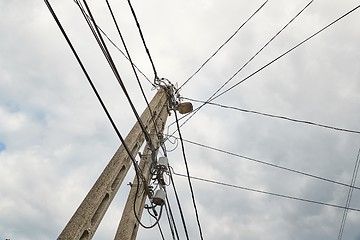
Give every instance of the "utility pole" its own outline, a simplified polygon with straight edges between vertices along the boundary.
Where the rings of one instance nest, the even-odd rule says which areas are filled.
[[[87,195],[59,236],[57,240],[81,240],[92,239],[103,217],[116,194],[132,164],[131,159],[122,144],[101,174]],[[134,180],[115,239],[127,240],[130,239],[135,239],[138,228],[138,222],[134,214],[133,207],[136,198],[136,205],[135,207],[138,219],[140,220],[147,192],[142,190],[147,187],[151,177],[150,172],[150,168],[159,147],[161,138],[156,134],[162,134],[169,112],[169,100],[173,94],[173,88],[169,86],[161,86],[149,104],[151,109],[146,108],[141,117],[141,121],[149,132],[153,145],[155,148],[155,152],[151,154],[151,150],[147,144],[141,156],[139,167],[141,175],[141,182],[138,184],[137,179]],[[125,142],[131,153],[134,159],[140,148],[144,144],[145,136],[138,121],[133,127],[125,139]],[[136,195],[137,183],[139,186],[139,193],[142,193],[140,197]]]

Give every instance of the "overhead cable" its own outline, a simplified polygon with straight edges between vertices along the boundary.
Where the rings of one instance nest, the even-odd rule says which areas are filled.
[[[181,145],[182,153],[187,175],[188,177],[188,182],[190,190],[194,209],[199,232],[201,240],[203,240],[203,236],[199,218],[198,212],[196,204],[195,197],[191,181],[190,176],[189,169],[186,157],[184,143],[183,144],[183,139],[181,133],[179,124],[176,110],[174,110],[174,113],[176,121],[179,137]]]
[[[310,125],[323,128],[334,130],[338,131],[351,133],[360,134],[360,131],[342,128],[313,122],[312,121],[302,120],[297,119],[284,116],[276,115],[262,112],[258,111],[250,110],[236,107],[224,105],[218,103],[210,102],[203,101],[185,97],[182,98],[188,100],[195,102],[202,103],[203,103],[227,109],[230,109],[242,112],[250,113],[268,117],[280,119],[294,122],[299,123]]]
[[[44,1],[53,17],[64,37],[76,59],[81,68],[83,72],[98,100],[113,128],[125,149],[133,164],[138,182],[139,182],[139,175],[138,168],[136,162],[129,149],[124,139],[118,129],[101,97],[91,79],[87,71],[80,58],[65,31],[57,16],[48,0],[44,0]]]
[[[114,62],[108,49],[97,26],[95,19],[93,16],[91,11],[86,1],[87,0],[83,0],[85,6],[88,13],[90,17],[90,22],[86,15],[85,11],[82,7],[79,1],[77,1],[79,7],[84,16],[84,17],[88,24],[103,53],[111,68],[116,78],[126,97],[135,116],[145,136],[146,141],[148,142],[151,149],[154,150],[154,146],[148,133],[131,99],[123,82]]]
[[[237,71],[219,88],[208,98],[206,102],[201,105],[191,113],[189,117],[181,124],[181,127],[189,121],[201,108],[209,102],[213,101],[216,97],[214,96],[222,89],[240,72],[260,53],[277,37],[281,34],[280,33],[284,31],[295,19],[299,17],[302,12],[308,7],[309,7],[314,0],[312,0],[303,8],[286,24],[269,40],[265,43],[263,47],[262,47],[244,64]]]
[[[171,171],[170,170],[169,175],[171,184],[174,191],[175,196],[176,200],[180,215],[185,234],[187,240],[189,240],[189,237],[186,223],[182,208],[180,201],[175,184],[174,179],[173,179]]]
[[[353,211],[360,212],[360,209],[354,208],[347,208],[343,206],[334,204],[317,201],[313,200],[296,197],[267,191],[259,190],[247,187],[240,186],[232,184],[207,179],[198,177],[190,176],[192,179],[205,182],[214,184],[233,188],[238,189],[254,192],[264,194],[278,197],[283,198],[310,203],[326,206],[336,208],[343,209],[347,209]],[[187,175],[174,172],[174,176],[175,175],[187,178]]]
[[[360,4],[358,6],[349,11],[319,30],[293,47],[288,50],[274,59],[257,70],[243,79],[224,91],[217,95],[212,98],[211,101],[212,101],[228,92],[237,86],[250,78],[267,67],[280,59],[297,48],[305,43],[328,28],[347,16],[352,13],[356,10],[360,8]]]
[[[248,19],[238,27],[238,29],[222,44],[207,60],[191,75],[178,89],[178,91],[186,84],[202,69],[225,45],[238,33],[240,29],[254,17],[265,5],[268,1],[269,0],[266,0]]]
[[[125,50],[127,55],[127,57],[129,60],[134,73],[136,79],[140,89],[143,97],[146,103],[150,113],[152,121],[153,122],[156,133],[156,136],[159,140],[160,141],[159,133],[154,119],[154,115],[152,110],[149,104],[149,102],[146,96],[142,85],[139,78],[133,62],[126,44],[115,17],[109,2],[110,1],[106,0],[107,5],[110,13],[119,35]],[[164,152],[166,151],[163,148]]]
[[[162,240],[166,240],[165,239],[162,229],[160,225],[160,223],[157,224]]]
[[[99,25],[96,25],[96,26],[108,41],[130,62],[130,59],[128,57],[116,44],[107,34]],[[145,74],[138,68],[136,64],[132,62],[134,68],[154,87],[155,86]],[[90,16],[86,13],[85,13],[87,18],[90,20]],[[78,4],[78,0],[74,0],[75,3]]]
[[[179,237],[175,223],[170,206],[169,202],[167,197],[166,196],[166,201],[165,208],[169,225],[171,234],[173,239],[174,240],[179,240]]]
[[[183,141],[194,145],[209,149],[215,151],[219,152],[239,158],[245,159],[254,162],[272,167],[295,173],[298,174],[309,177],[324,181],[343,186],[348,187],[355,189],[360,190],[360,187],[353,186],[345,183],[340,182],[308,173],[282,166],[257,159],[238,154],[223,150],[203,144],[199,143],[189,140],[183,139]]]
[[[354,188],[352,187],[350,187],[348,193],[345,207],[342,219],[338,236],[338,240],[341,240],[343,235],[344,230],[348,212]],[[350,185],[353,186],[355,185],[358,172],[359,168],[360,153],[360,149],[359,149],[356,160]]]
[[[132,5],[130,0],[128,0],[128,3],[135,21],[143,44],[146,52],[147,54],[153,69],[154,75],[154,80],[155,80],[159,79],[154,63],[149,50],[146,43],[141,27],[134,9]]]

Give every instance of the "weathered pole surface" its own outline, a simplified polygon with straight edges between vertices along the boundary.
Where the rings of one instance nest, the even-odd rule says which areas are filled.
[[[156,154],[160,144],[159,138],[155,134],[151,134],[152,140],[156,151],[154,155],[150,154],[152,153],[150,148],[147,144],[142,154],[139,166],[140,172],[144,178],[142,182],[141,178],[139,184],[138,179],[135,175],[131,188],[117,231],[115,236],[115,240],[135,240],[139,226],[139,220],[141,220],[142,213],[144,208],[145,201],[147,196],[147,189],[146,189],[150,182],[151,178],[151,165],[152,163],[156,164],[156,159],[152,158],[158,154]],[[157,126],[151,130],[151,133],[162,133],[167,119],[168,113],[168,107],[162,109],[162,111],[158,113],[157,118],[156,124]],[[135,205],[135,210],[137,217],[135,216],[134,209],[134,203]]]
[[[130,158],[123,145],[121,145],[101,174],[91,189],[59,236],[58,240],[78,240],[92,239],[93,236],[102,219],[123,181],[132,163]],[[162,121],[159,113],[168,108],[168,99],[166,91],[161,87],[150,102],[150,107],[155,116],[153,121],[149,108],[145,109],[141,116],[141,120],[147,129],[153,129],[154,122]],[[133,127],[125,139],[125,142],[131,153],[134,158],[143,144],[145,139],[145,136],[138,122]]]

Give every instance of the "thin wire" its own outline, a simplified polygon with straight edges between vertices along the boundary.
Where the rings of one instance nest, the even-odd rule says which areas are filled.
[[[314,0],[312,0],[304,7],[282,28],[259,50],[237,71],[217,90],[211,95],[207,101],[211,101],[212,98],[222,89],[240,72],[259,54],[260,53],[278,36],[279,36],[281,32],[285,30],[295,19],[299,17],[302,12],[312,4]]]
[[[350,187],[349,190],[347,197],[346,203],[344,211],[340,228],[338,238],[338,240],[341,240],[342,238],[346,222],[348,212],[348,208],[349,208],[353,192],[353,187]],[[356,160],[352,177],[351,184],[349,185],[353,186],[355,185],[358,172],[359,168],[359,163],[360,149],[359,149]]]
[[[176,237],[177,240],[181,239],[179,237],[179,236],[176,224],[174,218],[173,213],[171,208],[170,203],[168,199],[168,197],[166,197],[166,200],[169,212],[170,217],[169,222],[171,219],[171,221],[173,225]]]
[[[157,79],[159,78],[157,72],[152,58],[150,52],[148,48],[143,34],[141,28],[140,24],[137,17],[134,9],[130,1],[131,0],[128,0],[128,3],[135,21],[140,35],[146,52],[151,63],[153,70],[154,74],[154,78]]]
[[[79,4],[80,9],[84,15],[84,17],[93,33],[99,45],[115,76],[125,95],[137,120],[141,128],[144,133],[146,141],[149,143],[150,148],[154,150],[154,146],[144,125],[131,99],[124,84],[112,58],[110,53],[100,33],[95,20],[87,3],[86,0],[83,0],[84,3],[88,13],[92,22],[94,26],[92,26],[90,22],[88,20],[85,15],[84,9],[80,6],[80,2],[78,2]],[[94,27],[95,25],[95,29],[96,33],[94,31]]]
[[[360,5],[358,5],[358,6],[349,11],[329,24],[324,27],[313,34],[290,49],[285,52],[274,59],[257,70],[240,81],[229,88],[211,98],[211,99],[207,101],[210,102],[214,100],[228,92],[240,84],[244,82],[258,73],[275,62],[294,50],[308,41],[314,37],[334,24],[342,19],[356,10],[360,7]],[[192,113],[188,119],[181,124],[181,127],[189,121],[202,107],[206,105],[207,104],[202,104],[197,110]],[[236,73],[228,80],[228,81],[235,77]]]
[[[97,98],[103,109],[112,126],[121,142],[129,156],[134,166],[136,175],[139,183],[139,175],[137,166],[136,162],[129,149],[124,139],[118,129],[112,118],[103,101],[101,97],[91,79],[87,71],[80,58],[65,31],[57,16],[48,0],[44,0],[44,1],[53,17],[63,35],[65,39],[72,51],[77,61],[80,66],[90,85]]]
[[[190,178],[200,181],[219,185],[234,188],[253,192],[265,194],[278,197],[294,200],[310,203],[327,206],[330,207],[343,209],[347,209],[353,211],[360,212],[360,209],[352,208],[346,208],[346,207],[334,204],[326,203],[318,201],[301,198],[282,194],[275,193],[267,191],[259,190],[251,188],[245,187],[240,186],[232,184],[207,179],[198,177],[190,176]],[[188,176],[184,174],[176,173],[174,171],[174,175],[175,175],[187,178]]]
[[[161,237],[162,237],[162,240],[166,240],[165,239],[162,229],[160,225],[160,223],[157,224]]]
[[[129,61],[131,60],[128,57],[115,43],[106,33],[99,25],[96,25],[96,26],[105,37],[120,53]],[[133,67],[148,81],[154,88],[155,86],[150,80],[137,66],[137,65],[132,62]],[[90,19],[90,17],[89,15],[85,13],[87,18]],[[78,0],[74,0],[75,3],[78,4],[77,1]]]
[[[180,201],[176,188],[174,180],[172,176],[171,170],[169,176],[170,176],[171,184],[173,188],[174,191],[177,204],[181,218],[185,234],[187,240],[189,240],[189,237],[187,228],[185,219],[180,202]]]
[[[219,94],[213,98],[212,98],[211,102],[212,101],[219,97],[228,92],[237,86],[256,74],[264,69],[270,65],[283,57],[294,50],[308,41],[331,26],[350,14],[359,8],[360,8],[360,5],[358,5],[358,6],[354,8],[324,27],[313,34],[290,49],[285,52],[273,60],[263,66],[248,76],[232,86]]]
[[[193,188],[191,182],[188,164],[186,158],[184,145],[181,133],[179,124],[176,110],[174,110],[175,117],[177,125],[178,132],[181,145],[182,152],[186,170],[188,178],[188,182],[191,194],[193,205],[195,212],[197,223],[200,235],[201,240],[203,240],[203,236],[201,227],[198,213],[196,204],[195,199]]]
[[[114,63],[108,50],[100,34],[98,29],[96,27],[96,33],[88,18],[86,18],[84,10],[79,1],[77,2],[79,7],[83,14],[99,45],[104,54],[104,55],[113,71],[119,83],[128,99],[129,102],[132,107],[134,113],[138,120],[138,122],[142,129],[145,135],[145,139],[146,139],[152,151],[153,154],[155,150],[150,137],[137,113],[137,112],[131,100],[123,83]],[[163,207],[160,208],[160,212],[158,218],[154,224],[150,226],[145,226],[140,220],[137,215],[135,207],[137,198],[134,199],[133,210],[134,214],[138,222],[142,227],[147,229],[152,228],[157,225],[160,219],[162,213]],[[138,196],[139,187],[140,183],[140,178],[138,172],[139,170],[135,160],[130,154],[130,151],[127,151],[132,158],[134,166],[136,170],[136,177],[137,181],[136,196]],[[95,26],[97,26],[94,18],[85,0],[83,1],[88,12],[91,20]],[[142,182],[145,178],[141,175]]]
[[[186,84],[202,69],[225,45],[238,33],[240,29],[254,17],[266,4],[269,1],[267,0],[248,18],[248,19],[238,27],[238,28],[223,44],[207,59],[192,75],[179,87],[177,91],[181,91],[179,90]]]
[[[217,106],[222,108],[235,110],[238,111],[260,115],[279,119],[286,120],[299,123],[306,124],[323,128],[339,131],[351,133],[360,134],[360,131],[342,128],[332,126],[323,124],[316,123],[311,121],[303,120],[296,119],[284,116],[276,115],[257,111],[244,109],[236,107],[223,105],[218,103],[210,102],[203,101],[185,97],[182,98],[188,100],[195,102],[201,103],[205,103],[210,105]]]
[[[343,186],[348,187],[355,189],[360,190],[360,187],[353,186],[345,183],[340,182],[326,178],[315,175],[300,171],[285,167],[276,164],[270,163],[253,158],[234,153],[206,145],[192,141],[184,139],[182,141],[195,145],[215,151],[219,152],[236,157],[244,159],[255,162],[261,164],[276,168],[291,172],[309,177],[324,181]]]
[[[174,230],[173,225],[170,219],[170,215],[168,214],[170,214],[168,209],[167,204],[165,204],[165,208],[168,222],[169,224],[170,230],[172,237],[173,240],[175,240],[175,234]],[[168,201],[167,202],[168,204]]]
[[[137,73],[134,66],[133,62],[126,44],[115,17],[111,7],[108,0],[106,0],[107,5],[119,35],[126,52],[128,58],[130,62],[135,76],[138,84],[146,103],[150,113],[152,121],[153,122],[156,134],[156,136],[159,140],[160,141],[159,135],[159,131],[158,130],[154,119],[154,115],[152,110],[149,104],[149,102],[146,96],[143,88]]]

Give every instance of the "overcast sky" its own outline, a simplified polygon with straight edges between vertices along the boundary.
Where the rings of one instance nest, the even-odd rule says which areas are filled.
[[[43,1],[0,0],[0,240],[56,239],[119,146],[120,142],[100,106],[86,79]],[[360,131],[360,67],[360,10],[357,10],[315,37],[216,100],[220,104],[315,122],[321,124]],[[360,143],[360,135],[231,110],[208,105],[202,108],[181,130],[185,139],[343,183],[350,184]],[[194,0],[173,1],[157,0],[137,1],[133,0],[133,4],[159,75],[181,85],[252,14],[263,4],[265,0]],[[324,240],[337,239],[344,209],[308,203],[192,180],[204,238],[208,240],[225,239],[267,240],[310,239]],[[240,186],[337,205],[345,206],[348,188],[185,143],[190,175]],[[226,81],[274,35],[310,1],[306,0],[270,0],[213,59],[180,90],[183,97],[205,100]],[[53,7],[83,61],[120,131],[125,137],[136,120],[122,92],[74,2],[52,0]],[[309,7],[230,82],[228,86],[236,83],[358,5],[358,0],[331,1],[327,0],[315,0]],[[152,80],[153,72],[126,1],[110,1],[135,63]],[[131,181],[134,174],[131,169],[93,239],[113,239],[129,189],[125,183]],[[120,73],[140,114],[146,105],[127,61],[114,47],[110,47]],[[191,239],[200,239],[186,178],[174,176]],[[122,50],[120,40],[106,7],[105,1],[88,1],[99,25]],[[360,240],[360,212],[349,210],[342,239]],[[180,146],[168,141],[169,161],[177,173],[186,173]],[[169,189],[169,196],[181,239],[185,239],[173,192]],[[149,230],[140,228],[138,239],[161,239],[157,228]],[[360,191],[355,189],[349,207],[360,209]],[[141,81],[149,100],[156,93],[143,76]],[[164,216],[161,221],[167,239],[172,239]],[[144,214],[143,223],[150,224],[150,217]],[[174,114],[168,118],[168,125],[174,122]],[[174,124],[169,127],[169,134],[175,130]]]

